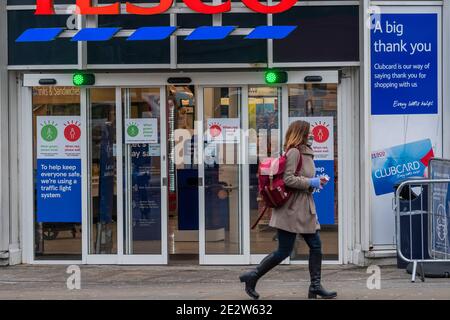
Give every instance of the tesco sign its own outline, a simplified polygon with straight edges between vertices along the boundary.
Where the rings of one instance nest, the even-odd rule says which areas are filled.
[[[78,8],[78,13],[82,15],[117,15],[121,13],[120,1],[110,5],[96,6],[92,6],[92,0],[76,0],[76,5]],[[242,0],[245,6],[258,13],[269,14],[274,14],[283,12],[288,10],[296,4],[297,0],[280,0],[280,2],[274,5],[266,5],[261,3],[257,0]],[[203,3],[201,0],[183,0],[187,7],[198,13],[209,14],[217,14],[227,12],[231,10],[231,0],[225,2],[218,5],[211,5]],[[129,14],[144,15],[152,15],[164,13],[172,6],[174,0],[160,0],[159,4],[153,7],[144,7],[127,2],[126,5],[126,12]],[[51,15],[55,14],[54,5],[54,0],[36,0],[36,15]]]

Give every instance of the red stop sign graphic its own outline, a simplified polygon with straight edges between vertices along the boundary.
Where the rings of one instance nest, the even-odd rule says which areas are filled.
[[[220,126],[216,124],[212,124],[214,125],[211,125],[210,129],[210,133],[212,137],[217,137],[221,135],[222,130]]]
[[[77,141],[80,137],[81,135],[81,131],[80,129],[77,125],[73,124],[69,124],[64,130],[64,135],[67,141],[73,142]]]
[[[327,141],[330,133],[327,127],[323,125],[318,125],[313,128],[312,132],[314,136],[314,140],[319,143],[323,143]]]

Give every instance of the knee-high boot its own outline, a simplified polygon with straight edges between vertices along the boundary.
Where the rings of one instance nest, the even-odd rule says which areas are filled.
[[[258,299],[259,295],[255,289],[257,282],[261,277],[281,262],[273,252],[263,259],[259,265],[255,269],[250,271],[243,274],[239,277],[241,282],[245,282],[245,291],[250,297],[254,299]]]
[[[333,291],[328,291],[323,288],[321,284],[321,276],[322,254],[319,252],[311,252],[309,258],[309,267],[311,282],[309,289],[308,298],[313,300],[319,296],[325,299],[329,299],[337,297],[337,293]]]

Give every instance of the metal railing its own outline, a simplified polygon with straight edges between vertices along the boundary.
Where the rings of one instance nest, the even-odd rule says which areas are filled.
[[[408,180],[401,183],[396,190],[394,207],[396,214],[396,222],[395,226],[397,251],[399,258],[408,263],[413,263],[411,282],[415,282],[418,265],[420,269],[421,282],[425,281],[424,269],[423,264],[431,262],[435,263],[450,262],[448,227],[446,207],[447,209],[447,203],[441,204],[436,211],[436,205],[443,196],[447,198],[449,194],[450,179],[420,179],[416,180]],[[409,248],[409,254],[404,252],[402,248],[402,238],[405,239],[402,233],[402,223],[406,218],[406,225],[409,226],[408,238]],[[417,244],[417,237],[420,237],[420,251],[414,250],[413,241]],[[420,195],[415,194],[413,189],[420,189]],[[405,193],[404,189],[407,185],[409,190],[406,190],[407,199],[404,199]],[[420,226],[420,234],[417,234],[417,224]],[[436,240],[439,240],[440,245],[436,246]],[[441,189],[435,187],[441,185]],[[420,216],[419,223],[417,217]]]

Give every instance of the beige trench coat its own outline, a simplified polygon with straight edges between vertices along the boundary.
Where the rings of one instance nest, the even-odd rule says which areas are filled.
[[[315,166],[313,160],[313,150],[307,146],[302,145],[299,150],[295,148],[290,149],[287,154],[287,158],[286,167],[283,178],[286,186],[295,190],[288,201],[282,207],[272,209],[272,214],[269,226],[294,233],[314,233],[321,228],[317,218],[316,209],[312,193],[314,189],[310,187],[309,178],[315,177]],[[295,176],[295,171],[297,167],[300,155],[300,150],[302,154],[302,167],[298,176]]]

